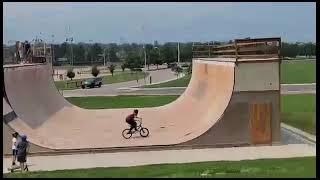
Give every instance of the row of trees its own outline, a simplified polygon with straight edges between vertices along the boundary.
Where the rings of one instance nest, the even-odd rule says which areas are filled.
[[[144,65],[144,47],[146,52],[147,65],[153,64],[158,65],[165,63],[171,63],[177,61],[177,43],[166,43],[163,45],[159,45],[155,46],[151,44],[147,44],[144,46],[141,44],[131,43],[133,44],[124,44],[118,45],[114,43],[108,44],[97,44],[99,43],[90,44],[80,43],[71,45],[66,43],[62,43],[62,44],[54,46],[55,57],[55,61],[56,65],[62,62],[61,59],[67,60],[66,63],[70,63],[73,58],[73,65],[90,64],[103,64],[104,61],[109,62],[122,62],[126,68],[138,67]],[[182,62],[187,61],[191,61],[192,57],[192,43],[181,43],[180,48],[180,59]]]
[[[107,62],[120,62],[127,68],[143,66],[144,64],[144,48],[143,44],[132,43],[130,44],[127,43],[119,45],[114,43],[105,44],[97,43],[92,44],[84,43],[71,44],[64,43],[60,44],[54,45],[54,62],[56,66],[62,63],[68,63],[73,62],[73,65],[98,65],[104,64],[104,60]],[[158,65],[165,63],[171,63],[177,61],[177,42],[169,42],[161,45],[155,42],[155,45],[151,44],[145,44],[147,65],[153,64]],[[316,55],[316,47],[315,43],[290,43],[282,42],[281,55],[285,57],[289,57],[304,56],[308,57]],[[180,62],[190,62],[192,58],[192,42],[187,43],[180,43]],[[14,52],[14,46],[6,48]],[[215,42],[215,44],[219,44],[222,42]]]
[[[102,44],[96,43],[92,44],[80,43],[71,45],[66,43],[62,43],[62,44],[54,46],[55,58],[56,62],[60,58],[71,59],[73,55],[74,64],[90,64],[103,63],[104,58],[108,62],[120,62],[129,61],[128,64],[137,63],[132,60],[134,59],[141,59],[141,64],[143,64],[144,56],[143,45],[135,43],[127,44],[128,43],[119,45],[114,43],[106,44]],[[172,43],[169,42],[162,45],[156,44],[158,45],[146,44],[145,46],[146,50],[147,64],[158,64],[175,62],[177,59],[177,43],[174,42]],[[289,57],[304,56],[308,57],[316,55],[316,47],[315,43],[303,43],[299,42],[295,43],[290,43],[282,42],[281,55],[285,57]],[[187,61],[191,62],[192,56],[192,43],[180,43],[180,59],[182,62]]]
[[[283,42],[282,45],[281,51],[280,51],[282,56],[286,57],[290,57],[292,58],[298,56],[306,56],[304,57],[309,58],[312,56],[316,56],[316,44],[314,43],[308,42],[310,43],[299,43],[301,42],[293,43],[287,43]]]

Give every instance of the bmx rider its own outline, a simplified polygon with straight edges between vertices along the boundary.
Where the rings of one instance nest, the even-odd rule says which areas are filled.
[[[136,124],[135,118],[141,119],[136,115],[138,115],[138,111],[136,108],[133,113],[134,114],[131,114],[126,117],[126,121],[130,126],[130,131],[126,134],[130,134],[133,129],[136,129],[134,130],[138,131],[137,126],[137,122]]]

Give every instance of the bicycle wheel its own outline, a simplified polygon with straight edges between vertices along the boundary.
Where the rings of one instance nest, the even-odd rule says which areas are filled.
[[[133,133],[127,133],[130,132],[130,129],[124,129],[122,133],[122,136],[126,139],[127,139],[131,138],[132,134]]]
[[[146,128],[141,128],[140,131],[140,135],[143,137],[147,137],[149,134],[149,130]]]

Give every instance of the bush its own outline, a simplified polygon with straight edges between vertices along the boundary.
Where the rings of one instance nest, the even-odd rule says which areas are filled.
[[[96,65],[92,67],[92,72],[91,72],[94,77],[97,77],[100,72],[100,71]]]
[[[75,72],[74,74],[73,69],[68,69],[67,73],[67,77],[71,79],[72,80],[75,76]]]

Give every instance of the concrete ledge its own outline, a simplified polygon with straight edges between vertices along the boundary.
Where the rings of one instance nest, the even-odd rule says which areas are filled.
[[[281,123],[281,127],[284,128],[289,131],[295,134],[308,140],[314,143],[316,143],[316,136],[313,135],[308,133],[296,128],[291,126],[284,123]]]

